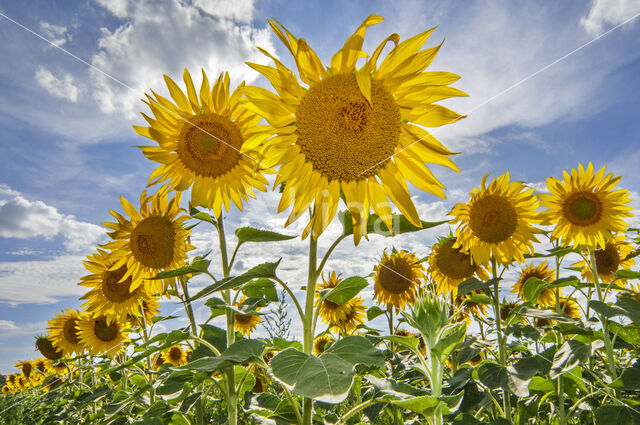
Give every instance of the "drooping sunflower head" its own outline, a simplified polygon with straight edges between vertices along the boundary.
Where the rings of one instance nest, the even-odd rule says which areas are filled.
[[[561,298],[559,301],[559,310],[563,313],[570,317],[577,319],[581,318],[581,313],[580,308],[576,301],[570,298]]]
[[[40,336],[36,337],[35,348],[45,357],[50,360],[55,361],[60,359],[63,355],[62,350],[56,349],[53,344],[51,338],[46,336]]]
[[[329,300],[325,299],[321,301],[320,291],[325,290],[329,290],[335,287],[342,282],[341,275],[332,271],[329,273],[322,276],[322,283],[317,285],[317,291],[315,294],[315,308],[319,308],[319,313],[320,317],[324,323],[329,324],[336,323],[342,320],[346,317],[347,312],[351,308],[347,305],[348,302],[342,305],[337,304]]]
[[[543,281],[550,281],[555,275],[555,269],[550,269],[546,261],[544,261],[536,265],[530,264],[522,268],[522,269],[518,279],[512,289],[512,293],[517,293],[522,300],[523,296],[524,286],[528,279],[532,278],[536,278]],[[538,304],[545,306],[552,305],[555,301],[555,292],[551,289],[545,289],[540,294],[536,302]]]
[[[265,192],[268,182],[262,174],[269,168],[257,147],[264,137],[257,126],[262,117],[248,109],[240,102],[243,83],[235,91],[230,92],[230,79],[228,73],[221,74],[211,89],[206,73],[202,70],[202,83],[197,93],[189,72],[185,69],[183,77],[186,87],[186,95],[172,79],[165,75],[165,81],[174,103],[152,91],[153,96],[147,95],[146,103],[154,114],[154,119],[142,114],[150,127],[133,126],[136,132],[156,142],[159,146],[140,146],[146,158],[161,164],[150,176],[149,183],[153,184],[168,180],[169,188],[181,191],[191,187],[191,200],[193,205],[203,205],[214,210],[219,218],[223,205],[228,212],[231,201],[242,211],[242,201],[255,196],[254,188]]]
[[[33,368],[42,374],[46,374],[49,372],[50,366],[50,362],[48,359],[42,358],[38,358],[33,360]]]
[[[626,231],[626,224],[623,218],[632,216],[631,207],[627,204],[631,202],[628,190],[622,189],[613,190],[622,176],[614,177],[612,172],[605,176],[606,167],[602,167],[598,172],[594,172],[593,164],[589,163],[586,169],[580,163],[577,170],[572,168],[571,173],[563,171],[564,181],[551,177],[547,178],[546,185],[551,194],[541,194],[541,205],[548,209],[540,213],[541,224],[555,226],[551,234],[552,239],[561,241],[563,246],[582,246],[586,248],[605,248],[606,242],[614,238],[614,234]]]
[[[336,328],[344,335],[350,335],[357,329],[359,325],[363,324],[366,316],[366,308],[361,297],[354,297],[343,305],[345,308],[345,313],[344,317],[332,323],[332,327]]]
[[[470,193],[471,199],[466,203],[457,203],[449,214],[455,217],[450,224],[460,223],[456,231],[456,247],[461,247],[465,252],[469,252],[476,263],[482,265],[488,265],[492,255],[499,264],[508,265],[514,261],[523,262],[525,253],[533,253],[533,242],[538,242],[533,233],[537,230],[532,225],[537,216],[536,209],[539,202],[533,193],[535,189],[530,189],[521,182],[510,182],[510,177],[508,171],[492,181],[487,187],[486,183],[488,174],[483,178],[480,189],[476,188]]]
[[[609,283],[613,281],[618,270],[629,270],[631,266],[635,264],[635,258],[626,258],[633,250],[633,246],[626,240],[624,235],[621,234],[606,242],[604,247],[595,250],[595,255],[597,274],[601,282]],[[593,275],[589,266],[585,261],[581,261],[573,265],[575,267],[582,267],[581,271],[582,277],[588,281],[593,281]],[[625,283],[627,279],[620,279],[616,282]]]
[[[520,304],[516,302],[503,300],[500,305],[500,309],[499,314],[501,322],[506,322],[514,312],[517,312],[520,306]],[[521,318],[517,319],[511,319],[517,322],[524,320]]]
[[[313,347],[313,351],[316,356],[320,356],[334,341],[329,335],[324,334],[314,339]]]
[[[163,357],[164,362],[169,363],[175,366],[181,366],[187,363],[188,359],[187,358],[187,352],[178,345],[175,345],[168,349],[164,354]]]
[[[416,256],[412,253],[405,250],[399,251],[393,250],[390,254],[385,251],[381,259],[378,264],[374,268],[375,275],[374,298],[376,302],[389,308],[403,309],[405,305],[412,303],[421,284],[421,280],[424,279],[424,268]]]
[[[15,363],[15,366],[21,370],[22,376],[24,376],[28,381],[31,377],[34,370],[34,365],[32,361],[28,360],[26,361],[19,361]]]
[[[247,337],[251,334],[260,323],[262,323],[262,320],[259,314],[246,314],[234,313],[234,324],[235,330],[240,332]],[[244,296],[236,305],[241,305],[246,299]]]
[[[148,294],[162,294],[167,287],[175,282],[171,279],[149,280],[161,271],[173,269],[184,265],[188,251],[195,248],[188,242],[190,232],[181,225],[189,218],[180,207],[181,196],[179,192],[169,199],[168,186],[162,186],[155,195],[148,196],[145,190],[140,196],[140,212],[124,198],[120,198],[124,212],[130,216],[129,220],[117,212],[111,211],[117,222],[102,224],[114,231],[107,233],[113,239],[102,247],[111,250],[110,258],[115,263],[108,268],[118,274],[124,271],[118,283],[126,282],[131,276],[130,291],[133,291],[143,283]]]
[[[114,357],[125,349],[124,345],[128,340],[126,328],[128,328],[128,323],[123,323],[116,319],[110,320],[104,315],[97,315],[90,313],[85,313],[78,322],[78,336],[81,342],[92,355],[103,355],[109,357]]]
[[[278,212],[292,207],[287,225],[296,220],[313,205],[313,212],[303,235],[311,234],[315,238],[322,233],[334,217],[342,193],[352,217],[355,244],[367,233],[367,223],[371,208],[392,232],[391,202],[416,226],[422,225],[410,196],[407,180],[419,189],[444,198],[443,184],[436,179],[426,164],[438,164],[459,171],[449,157],[452,153],[422,127],[437,127],[457,121],[464,117],[433,102],[467,94],[448,86],[460,77],[447,72],[425,72],[441,46],[421,49],[433,31],[429,30],[401,42],[397,33],[387,37],[370,56],[361,50],[367,28],[382,21],[382,16],[370,15],[325,66],[303,38],[298,39],[279,23],[270,21],[273,30],[294,57],[300,79],[306,85],[301,85],[293,72],[264,50],[276,67],[248,64],[269,79],[277,94],[258,87],[246,87],[244,92],[250,102],[248,107],[267,119],[270,132],[277,136],[270,140],[266,157],[281,166],[275,184],[285,183]],[[396,46],[377,65],[382,51],[390,41]],[[369,56],[368,60],[361,68],[357,64],[358,58]]]
[[[78,335],[78,325],[80,318],[80,314],[77,310],[71,309],[66,309],[60,314],[56,314],[56,317],[48,322],[48,334],[55,348],[62,351],[64,356],[71,356],[75,354],[80,354],[84,351],[84,347],[81,342]]]
[[[463,252],[460,247],[454,247],[456,240],[454,236],[443,238],[433,245],[431,253],[428,258],[428,267],[427,272],[432,281],[435,282],[437,292],[441,294],[446,294],[451,293],[456,297],[459,284],[468,279],[474,276],[486,281],[489,277],[484,267],[478,265],[474,262],[469,253]]]

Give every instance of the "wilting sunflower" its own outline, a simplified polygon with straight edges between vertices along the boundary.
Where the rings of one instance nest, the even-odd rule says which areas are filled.
[[[191,233],[181,226],[190,216],[179,213],[184,210],[180,208],[181,195],[179,191],[173,198],[168,199],[168,187],[163,185],[153,197],[143,191],[140,198],[140,212],[122,196],[121,201],[125,213],[129,215],[129,219],[114,211],[110,212],[116,219],[117,223],[102,223],[114,231],[107,233],[113,240],[102,246],[111,250],[111,256],[115,262],[109,269],[117,271],[124,267],[125,271],[120,280],[124,281],[131,276],[130,290],[133,291],[144,282],[144,286],[149,294],[163,294],[166,287],[174,283],[173,279],[148,280],[163,270],[170,270],[184,265],[188,251],[195,248],[187,240]]]
[[[345,307],[345,316],[341,319],[332,323],[333,326],[338,328],[343,334],[348,335],[352,334],[360,324],[363,324],[366,316],[366,308],[361,297],[354,297],[342,306]]]
[[[412,303],[415,297],[417,290],[421,284],[421,279],[424,279],[424,267],[419,262],[416,256],[412,253],[405,250],[397,251],[395,249],[389,254],[385,251],[380,261],[374,268],[375,276],[374,295],[374,299],[378,303],[384,305],[388,308],[395,307],[402,310],[406,304]]]
[[[455,236],[441,239],[431,247],[432,251],[428,258],[428,267],[427,271],[431,279],[436,285],[437,293],[444,294],[452,293],[456,297],[459,284],[475,275],[480,279],[484,281],[488,280],[489,276],[484,268],[474,263],[470,255],[464,252],[458,247],[454,247],[456,240]]]
[[[543,261],[537,265],[529,264],[522,269],[518,279],[514,285],[511,292],[517,293],[522,300],[524,296],[523,292],[525,283],[531,278],[536,278],[543,281],[548,281],[555,276],[555,269],[549,269],[547,262]],[[545,289],[540,294],[535,303],[545,306],[549,306],[555,303],[555,293],[553,289]]]
[[[105,315],[108,320],[116,318],[122,321],[129,315],[139,316],[141,314],[140,307],[141,300],[147,296],[144,285],[137,285],[132,290],[133,279],[132,275],[123,280],[127,270],[126,264],[114,270],[112,267],[115,262],[106,251],[99,249],[97,253],[88,256],[84,263],[85,267],[92,274],[82,277],[79,285],[91,287],[90,291],[81,298],[88,300],[83,306],[86,310],[98,315]]]
[[[15,366],[19,368],[21,371],[22,375],[25,379],[29,380],[32,376],[34,369],[34,364],[29,360],[25,361],[19,361],[15,363]]]
[[[604,248],[607,241],[614,239],[614,234],[626,231],[626,224],[622,218],[632,216],[631,207],[625,204],[631,203],[628,190],[624,189],[613,190],[622,176],[614,177],[612,172],[605,176],[606,165],[595,174],[593,164],[590,162],[586,169],[580,163],[577,170],[572,168],[570,175],[567,171],[563,171],[564,182],[554,177],[547,178],[546,185],[551,194],[544,194],[540,195],[542,206],[549,209],[540,213],[541,224],[555,226],[551,234],[552,239],[561,241],[563,246],[576,246],[580,245],[586,248]]]
[[[322,335],[314,339],[313,347],[313,351],[316,356],[320,356],[325,350],[326,349],[328,344],[330,345],[334,341],[329,335],[325,334]]]
[[[78,336],[82,343],[92,355],[104,355],[109,357],[113,357],[124,350],[124,343],[128,341],[126,328],[128,328],[128,322],[121,323],[119,320],[115,319],[109,321],[106,316],[88,313],[83,315],[78,323]]]
[[[278,94],[256,87],[245,87],[244,92],[250,103],[248,107],[263,116],[276,136],[268,142],[267,158],[280,166],[275,184],[285,183],[278,211],[282,211],[293,205],[287,224],[296,220],[313,205],[312,218],[302,234],[305,238],[310,232],[314,238],[321,234],[334,217],[342,194],[352,215],[355,244],[367,233],[367,222],[370,209],[377,213],[389,229],[393,230],[390,201],[416,226],[422,225],[410,196],[407,180],[420,189],[444,199],[443,184],[434,177],[425,163],[442,165],[459,171],[449,157],[452,153],[422,127],[438,127],[458,120],[464,117],[434,102],[451,97],[466,96],[464,92],[448,86],[460,77],[449,72],[423,72],[435,58],[440,46],[421,49],[434,29],[423,32],[400,43],[398,34],[392,34],[381,43],[361,68],[356,65],[357,60],[368,55],[361,50],[367,28],[382,21],[382,16],[370,15],[332,58],[329,66],[325,66],[303,38],[298,39],[276,21],[270,21],[271,28],[292,54],[297,66],[299,77],[307,86],[300,85],[294,73],[266,51],[261,50],[275,62],[275,67],[248,63],[269,80]],[[388,41],[396,45],[378,66],[378,60]]]
[[[580,308],[576,301],[572,299],[568,298],[561,298],[559,301],[559,310],[568,316],[574,318],[579,319],[581,316]],[[555,310],[555,305],[554,308]]]
[[[62,350],[65,356],[70,356],[74,354],[80,354],[84,351],[84,347],[79,339],[77,326],[80,319],[80,314],[77,310],[71,309],[65,309],[62,314],[56,314],[56,317],[48,322],[48,330],[49,336],[54,345],[57,349]]]
[[[342,282],[340,275],[336,275],[334,270],[327,275],[323,275],[321,283],[317,285],[317,291],[315,295],[315,308],[318,309],[319,315],[323,322],[327,324],[335,323],[345,318],[349,307],[347,306],[348,302],[342,305],[337,304],[327,299],[321,301],[320,291],[325,290],[329,290],[335,287]]]
[[[181,366],[187,363],[188,360],[186,351],[182,349],[179,345],[175,345],[168,349],[164,354],[163,357],[164,362],[169,363],[175,366]]]
[[[480,265],[488,265],[493,254],[496,261],[503,265],[509,265],[512,261],[523,262],[525,253],[534,253],[533,242],[538,242],[534,235],[536,229],[530,224],[536,220],[538,201],[533,193],[535,189],[530,189],[521,182],[510,182],[509,171],[494,179],[487,187],[486,183],[489,173],[482,180],[480,189],[474,188],[470,194],[471,198],[467,203],[457,203],[449,214],[455,216],[451,224],[460,223],[456,231],[457,242],[454,246],[462,247],[463,251],[470,253],[474,261]]]
[[[44,336],[40,336],[36,338],[35,346],[38,351],[45,357],[50,360],[55,361],[60,359],[63,355],[62,351],[55,348],[50,337]]]
[[[234,324],[235,330],[240,332],[247,337],[249,337],[250,333],[254,331],[258,324],[262,322],[260,315],[254,314],[246,314],[234,313]],[[237,305],[241,305],[246,299],[243,297],[238,303]]]
[[[181,191],[191,187],[191,200],[194,205],[205,205],[213,210],[217,217],[221,216],[222,204],[228,212],[231,200],[242,211],[242,199],[247,200],[247,196],[255,197],[254,188],[265,192],[268,182],[262,174],[262,169],[269,168],[256,148],[265,137],[257,125],[262,117],[244,106],[240,101],[243,84],[231,94],[229,87],[230,78],[227,73],[221,74],[211,89],[206,74],[202,72],[203,79],[198,96],[189,72],[185,69],[183,76],[186,87],[186,96],[175,82],[165,75],[165,80],[174,103],[152,91],[154,97],[147,95],[146,103],[154,114],[155,120],[142,113],[150,127],[133,126],[136,132],[155,141],[160,146],[140,146],[146,158],[162,164],[150,175],[149,185],[168,180],[171,189]]]
[[[617,236],[613,239],[606,242],[604,248],[597,249],[594,254],[595,256],[597,273],[600,280],[605,283],[610,283],[615,279],[615,275],[617,271],[622,269],[629,270],[631,266],[635,264],[635,260],[632,258],[625,260],[628,254],[633,250],[633,246],[626,240],[623,234]],[[582,268],[581,273],[583,278],[592,282],[593,276],[590,267],[585,261],[580,261],[572,266]],[[619,279],[618,282],[625,283],[627,279]]]

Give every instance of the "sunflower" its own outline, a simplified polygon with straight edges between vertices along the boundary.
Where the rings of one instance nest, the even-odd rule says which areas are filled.
[[[377,213],[388,228],[393,232],[390,201],[416,226],[421,227],[421,222],[409,193],[407,180],[420,189],[444,199],[443,183],[439,182],[425,164],[436,164],[460,171],[448,156],[454,154],[422,127],[437,127],[457,121],[464,117],[434,102],[442,99],[467,95],[461,91],[448,86],[460,77],[449,72],[423,72],[435,57],[440,46],[420,50],[434,29],[421,33],[401,43],[397,34],[390,35],[377,48],[363,67],[357,68],[356,61],[368,55],[361,50],[367,28],[382,21],[382,16],[370,15],[331,59],[330,66],[326,67],[302,38],[298,39],[276,21],[270,21],[271,28],[292,54],[301,80],[307,85],[300,85],[294,73],[266,51],[261,50],[274,61],[275,67],[248,63],[269,80],[278,95],[259,87],[247,87],[243,90],[249,102],[248,107],[264,117],[275,137],[267,143],[266,157],[280,166],[275,186],[285,183],[278,211],[283,211],[293,205],[287,224],[294,222],[313,205],[310,221],[303,232],[303,238],[310,234],[317,239],[335,216],[341,195],[351,212],[355,244],[366,234],[370,209]],[[378,67],[377,62],[384,47],[391,41],[396,45]]]
[[[470,296],[465,295],[463,296],[458,296],[455,298],[453,303],[455,311],[454,320],[457,322],[465,321],[468,326],[471,324],[472,318],[486,315],[486,305],[482,303],[476,302],[471,300]]]
[[[163,356],[164,363],[169,363],[175,366],[181,366],[187,363],[187,353],[178,345],[174,345],[165,352]]]
[[[15,366],[19,368],[21,371],[22,375],[25,379],[29,380],[31,377],[34,370],[34,365],[32,361],[26,360],[28,361],[19,361],[15,363]]]
[[[178,215],[183,211],[180,207],[181,195],[178,191],[169,201],[167,186],[162,186],[154,196],[148,196],[144,190],[140,198],[140,212],[122,196],[121,201],[125,213],[129,215],[129,220],[113,210],[111,214],[116,218],[117,223],[102,223],[114,231],[107,233],[113,240],[102,246],[111,250],[111,256],[115,262],[109,269],[117,272],[124,266],[125,272],[120,279],[124,282],[131,276],[130,291],[133,291],[144,282],[148,294],[162,294],[167,287],[175,282],[173,278],[169,279],[148,280],[163,270],[172,270],[185,264],[188,251],[195,248],[188,242],[190,232],[181,226],[188,219],[189,215]]]
[[[484,281],[488,280],[489,276],[484,268],[474,263],[470,255],[464,252],[458,247],[454,247],[457,238],[453,237],[443,238],[431,247],[432,251],[428,258],[428,267],[427,271],[432,281],[435,282],[437,292],[441,294],[453,293],[454,297],[456,295],[459,284],[475,275],[480,279]]]
[[[313,347],[313,351],[316,356],[320,356],[325,350],[327,347],[328,349],[327,345],[331,345],[334,341],[329,335],[325,334],[322,335],[314,339]]]
[[[109,357],[113,357],[124,350],[124,343],[128,341],[128,331],[124,330],[129,327],[127,322],[121,323],[118,319],[108,320],[106,316],[87,313],[81,317],[78,323],[78,337],[82,343],[92,355],[97,355],[101,354]]]
[[[50,337],[44,336],[36,337],[35,347],[43,356],[50,360],[54,361],[58,360],[62,357],[63,353],[62,351],[55,348]]]
[[[559,301],[559,310],[568,316],[574,318],[578,319],[581,317],[580,308],[576,301],[572,299],[568,298],[561,298]],[[555,310],[555,305],[554,308]]]
[[[635,264],[635,260],[632,258],[625,260],[628,254],[633,251],[633,246],[626,240],[624,235],[621,234],[606,242],[604,248],[595,249],[595,256],[597,273],[600,280],[605,283],[611,283],[615,278],[616,272],[621,269],[629,270],[631,266]],[[572,265],[581,268],[582,277],[588,281],[592,281],[593,275],[589,266],[584,260]],[[619,279],[620,283],[625,283],[627,279]]]
[[[424,278],[424,268],[420,263],[414,254],[405,250],[397,251],[394,249],[389,255],[385,250],[379,264],[374,267],[375,276],[374,295],[373,299],[389,308],[394,307],[402,310],[407,303],[412,303],[416,294],[417,290],[420,285],[420,280]]]
[[[2,388],[2,393],[4,394],[8,394],[12,392],[12,388],[8,385],[4,385]]]
[[[64,362],[60,361],[61,362],[52,362],[50,365],[50,369],[51,373],[54,373],[58,375],[63,375],[67,374],[71,370],[73,370],[72,367]]]
[[[342,282],[341,276],[339,273],[337,276],[334,270],[327,275],[323,275],[321,283],[317,285],[317,291],[315,295],[315,308],[318,309],[319,315],[324,323],[328,324],[335,323],[345,318],[350,307],[347,306],[348,302],[342,305],[339,305],[329,300],[325,299],[321,301],[322,297],[321,296],[320,291],[325,290],[329,290],[335,287]]]
[[[48,359],[42,358],[37,358],[32,361],[33,366],[36,370],[42,374],[46,375],[49,374],[50,368],[50,362]]]
[[[461,247],[463,251],[470,253],[475,263],[482,265],[488,265],[493,254],[496,261],[503,265],[507,265],[514,261],[523,262],[525,253],[533,254],[533,242],[538,242],[534,235],[536,229],[530,224],[536,220],[538,201],[533,193],[535,189],[530,189],[521,182],[510,182],[510,174],[506,172],[492,181],[489,186],[485,186],[489,173],[482,180],[480,189],[474,188],[470,194],[471,198],[467,203],[457,203],[449,214],[455,217],[450,224],[460,223],[456,231],[457,242],[454,246]]]
[[[81,354],[85,348],[81,343],[79,338],[77,325],[80,319],[80,314],[77,310],[71,309],[65,309],[62,314],[56,314],[56,317],[48,322],[48,330],[49,336],[55,347],[63,352],[64,356],[70,356],[74,354]]]
[[[338,328],[346,335],[352,334],[360,324],[363,324],[366,316],[366,308],[361,297],[354,297],[342,306],[346,307],[344,319],[342,318],[332,323],[332,325]]]
[[[503,300],[500,305],[500,309],[499,314],[501,322],[506,322],[513,312],[518,312],[520,304],[516,302],[508,302],[505,300]],[[515,322],[521,322],[525,319],[520,318],[520,319],[515,320]],[[514,320],[512,318],[512,323]]]
[[[254,314],[246,314],[234,313],[234,324],[235,330],[240,332],[247,337],[249,337],[250,333],[254,331],[258,324],[262,322],[260,315]],[[236,305],[241,305],[246,299],[244,296]]]
[[[248,109],[240,102],[243,83],[231,94],[229,87],[230,78],[227,73],[221,74],[210,90],[207,74],[202,71],[202,82],[198,96],[189,72],[185,69],[183,76],[186,87],[186,96],[175,82],[165,75],[165,80],[174,103],[152,91],[153,97],[147,94],[147,103],[154,115],[154,119],[142,114],[150,127],[133,126],[135,132],[156,142],[159,146],[141,146],[144,155],[150,160],[161,164],[150,176],[149,185],[168,180],[169,189],[181,191],[191,187],[191,202],[195,205],[204,205],[214,210],[217,218],[221,215],[222,205],[229,211],[231,201],[242,211],[242,199],[247,200],[249,196],[255,198],[254,188],[265,192],[268,183],[261,170],[266,166],[257,148],[265,137],[257,125],[263,117]]]
[[[160,310],[160,303],[157,297],[150,296],[141,300],[142,311],[143,311],[146,323],[151,323],[153,318],[159,314]]]
[[[123,321],[129,315],[140,316],[140,300],[147,296],[144,285],[135,285],[135,289],[131,289],[133,285],[133,276],[129,275],[126,279],[122,279],[127,271],[126,265],[113,269],[115,262],[106,251],[98,249],[97,253],[90,255],[84,263],[85,267],[92,274],[82,277],[79,285],[91,287],[90,291],[81,298],[88,300],[83,306],[86,310],[98,315],[105,315],[109,321],[115,318]]]
[[[153,369],[153,370],[157,370],[164,364],[166,364],[163,353],[159,352],[153,355],[151,359],[151,365]]]
[[[632,217],[631,207],[625,204],[632,202],[627,189],[613,190],[622,176],[614,177],[612,172],[605,176],[606,165],[595,174],[593,165],[590,161],[586,169],[580,163],[577,170],[572,168],[570,175],[567,171],[563,171],[564,182],[552,177],[547,178],[546,185],[551,194],[541,194],[541,205],[548,209],[540,214],[541,225],[555,225],[551,234],[552,240],[560,240],[564,246],[581,246],[592,249],[605,247],[607,241],[614,239],[614,234],[626,231],[626,224],[622,217]]]
[[[523,292],[525,283],[531,278],[536,278],[543,281],[548,281],[555,276],[555,270],[550,268],[545,260],[537,265],[530,264],[522,268],[521,272],[517,281],[514,285],[511,292],[517,293],[522,300],[524,296]],[[535,303],[546,306],[552,305],[555,301],[555,294],[553,289],[543,289]]]

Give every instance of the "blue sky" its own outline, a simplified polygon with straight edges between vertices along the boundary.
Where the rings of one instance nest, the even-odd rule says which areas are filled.
[[[291,65],[290,57],[267,28],[266,19],[275,17],[297,35],[305,38],[325,62],[369,13],[381,14],[386,20],[368,31],[365,46],[370,52],[387,34],[398,32],[402,39],[438,25],[429,43],[445,42],[431,69],[452,71],[463,77],[455,86],[469,93],[470,98],[453,100],[445,104],[469,118],[433,132],[444,144],[461,153],[455,160],[462,172],[433,169],[449,189],[445,201],[414,191],[414,199],[424,220],[442,220],[455,202],[461,202],[485,174],[510,170],[514,179],[526,180],[542,191],[545,178],[589,160],[623,176],[621,186],[631,189],[636,211],[640,206],[640,125],[637,112],[640,108],[640,49],[639,0],[546,2],[471,1],[459,2],[414,1],[392,2],[303,2],[234,0],[153,1],[101,0],[53,2],[43,0],[28,3],[0,1],[0,160],[0,373],[13,372],[12,362],[33,357],[33,335],[45,332],[47,320],[65,307],[80,307],[79,297],[85,292],[75,284],[84,273],[81,260],[105,238],[100,223],[109,219],[108,209],[119,209],[119,195],[136,200],[154,166],[133,146],[147,143],[130,129],[145,108],[139,99],[150,87],[163,93],[162,73],[178,79],[186,66],[196,75],[202,66],[211,77],[229,69],[234,85],[242,80],[265,87],[265,82],[243,62],[267,62],[254,46],[266,47]],[[328,266],[346,275],[368,275],[384,247],[393,245],[426,254],[435,237],[446,228],[390,239],[377,238],[356,248],[345,241]],[[305,258],[304,243],[297,240],[272,247],[247,247],[237,270],[284,256],[281,274],[298,288],[306,272],[295,265]],[[285,216],[276,214],[277,194],[267,193],[250,203],[242,215],[233,209],[227,218],[231,227],[242,224],[299,234],[302,222],[283,230]],[[200,253],[215,248],[213,232],[198,228],[193,237]],[[339,228],[332,226],[320,242],[325,248]],[[39,38],[35,33],[77,57],[75,58]],[[166,313],[178,308],[169,302],[162,308]],[[194,281],[194,289],[205,282]]]

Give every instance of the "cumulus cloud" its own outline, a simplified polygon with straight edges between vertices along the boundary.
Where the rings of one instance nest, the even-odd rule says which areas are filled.
[[[49,70],[43,66],[42,66],[36,71],[35,78],[39,86],[46,90],[49,94],[69,101],[75,103],[79,100],[80,88],[76,85],[74,77],[70,74],[66,73],[60,76],[56,76]]]
[[[159,2],[141,1],[129,5],[124,24],[112,31],[102,28],[103,34],[98,41],[99,51],[93,56],[92,64],[97,68],[90,71],[94,97],[103,112],[117,113],[131,119],[142,106],[138,100],[149,88],[162,92],[164,85],[162,73],[180,79],[184,68],[188,68],[192,73],[197,84],[202,67],[214,80],[221,71],[229,71],[233,85],[243,80],[250,82],[258,77],[257,73],[245,65],[244,61],[266,62],[266,58],[256,49],[256,45],[273,50],[270,31],[266,29],[257,29],[245,23],[251,21],[254,3],[247,1],[234,2],[198,1],[194,4],[169,0]],[[113,81],[112,76],[121,82]]]
[[[611,26],[615,26],[621,24],[639,14],[640,14],[640,0],[593,0],[591,7],[587,16],[582,18],[580,22],[586,32],[593,36],[597,36],[601,34]]]
[[[56,46],[60,47],[72,40],[72,36],[68,32],[67,27],[55,25],[43,21],[40,22],[40,26],[45,36],[50,42]]]
[[[98,4],[105,8],[115,16],[122,19],[126,17],[128,12],[128,0],[97,0]]]
[[[0,320],[0,331],[13,330],[14,330],[18,329],[14,321],[6,320]]]
[[[0,185],[0,237],[25,239],[41,237],[48,239],[58,236],[62,236],[64,240],[64,247],[71,252],[83,252],[93,247],[104,235],[104,230],[99,226],[90,223],[79,221],[72,215],[66,215],[59,212],[56,208],[39,201],[29,201],[19,192],[15,191],[4,185]]]

